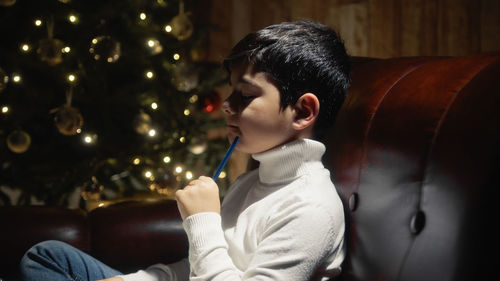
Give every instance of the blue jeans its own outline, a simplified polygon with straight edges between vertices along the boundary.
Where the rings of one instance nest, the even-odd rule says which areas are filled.
[[[22,280],[27,281],[44,281],[48,280],[55,281],[93,281],[107,278],[123,274],[118,271],[113,269],[85,253],[63,242],[57,241],[45,241],[34,246],[28,250],[21,261],[21,270]]]

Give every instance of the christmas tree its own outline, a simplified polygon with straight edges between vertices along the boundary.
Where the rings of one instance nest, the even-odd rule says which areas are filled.
[[[220,104],[220,97],[214,89],[227,79],[219,64],[206,61],[207,33],[212,26],[206,22],[198,21],[191,11],[200,3],[194,0],[48,0],[44,1],[0,0],[0,33],[2,37],[0,45],[0,185],[23,191],[18,204],[28,204],[33,197],[49,205],[66,205],[69,194],[81,189],[84,198],[124,198],[140,194],[170,194],[190,179],[203,175],[209,175],[215,170],[227,147],[225,137],[210,132],[222,128],[224,123],[216,112]],[[11,204],[7,195],[0,191],[0,204]]]

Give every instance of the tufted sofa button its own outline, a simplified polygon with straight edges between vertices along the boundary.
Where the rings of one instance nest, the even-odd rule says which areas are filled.
[[[348,203],[350,211],[353,212],[355,211],[358,205],[359,197],[358,199],[358,195],[355,191],[354,194],[353,192],[349,198]]]
[[[423,230],[426,221],[425,214],[423,211],[417,211],[413,216],[410,222],[410,230],[412,234],[417,235]]]

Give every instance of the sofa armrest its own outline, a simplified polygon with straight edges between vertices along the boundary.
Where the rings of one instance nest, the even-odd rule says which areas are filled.
[[[182,226],[182,221],[178,213],[176,202],[171,200],[164,200],[160,201],[148,201],[124,202],[95,209],[88,214],[89,218],[91,238],[91,254],[105,263],[125,273],[132,272],[156,263],[169,263],[177,261],[187,256],[188,248],[187,237]]]
[[[19,263],[22,257],[27,250],[34,245],[42,241],[49,240],[60,240],[72,245],[86,252],[90,251],[90,239],[88,229],[88,223],[86,214],[81,210],[73,210],[62,208],[34,206],[32,207],[0,207],[0,220],[2,227],[0,233],[0,277],[6,280],[18,278],[18,273]]]

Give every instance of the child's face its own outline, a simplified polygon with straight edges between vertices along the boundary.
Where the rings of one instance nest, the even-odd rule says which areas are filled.
[[[229,98],[223,103],[222,109],[226,116],[226,121],[229,133],[229,138],[232,142],[236,136],[241,137],[236,149],[246,153],[257,153],[269,150],[297,138],[297,133],[292,126],[294,120],[295,112],[292,106],[288,106],[282,111],[280,107],[280,94],[278,89],[273,82],[262,72],[254,72],[252,66],[243,65],[231,68],[231,84],[233,88],[233,92]]]

